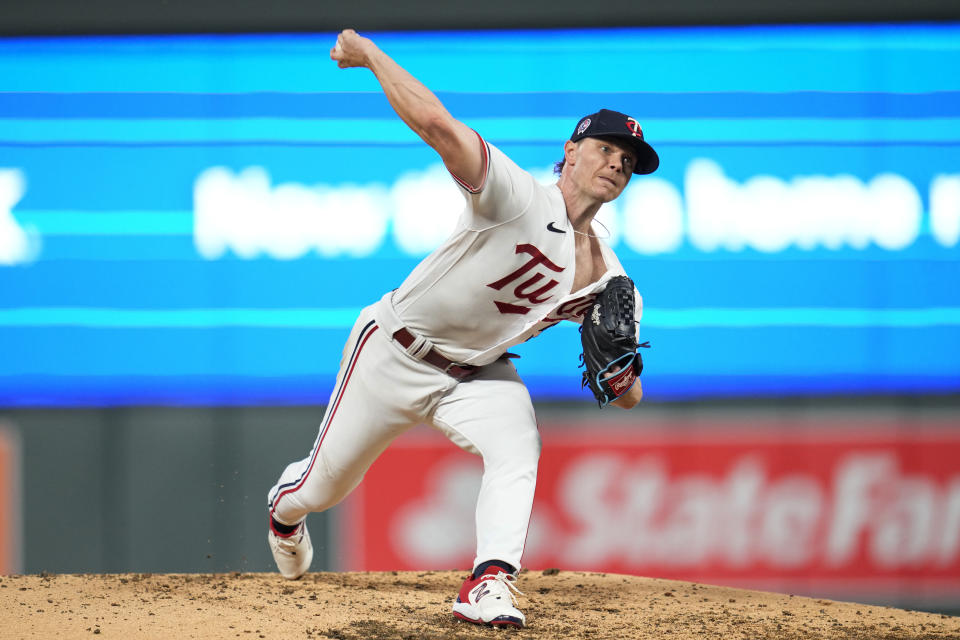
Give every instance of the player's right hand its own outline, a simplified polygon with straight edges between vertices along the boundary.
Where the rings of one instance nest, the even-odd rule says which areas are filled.
[[[352,29],[345,29],[338,34],[337,40],[330,52],[331,59],[337,62],[339,68],[362,67],[367,66],[368,54],[371,47],[375,46],[371,40],[359,35]]]

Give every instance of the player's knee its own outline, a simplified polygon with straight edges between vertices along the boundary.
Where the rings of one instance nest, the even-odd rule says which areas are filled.
[[[541,440],[538,432],[535,430],[518,438],[511,443],[510,452],[510,464],[519,468],[536,470],[541,452]]]
[[[485,472],[493,472],[500,475],[519,475],[536,474],[540,454],[541,446],[539,435],[535,432],[531,435],[518,436],[511,439],[506,439],[495,447],[486,447],[482,451]]]

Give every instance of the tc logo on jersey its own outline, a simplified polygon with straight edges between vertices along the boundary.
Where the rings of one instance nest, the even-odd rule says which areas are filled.
[[[638,121],[632,117],[628,117],[625,123],[627,127],[631,131],[632,135],[636,137],[643,138],[643,134],[642,129]]]

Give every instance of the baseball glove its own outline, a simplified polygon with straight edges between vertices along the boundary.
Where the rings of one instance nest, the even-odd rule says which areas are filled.
[[[636,338],[634,282],[626,276],[616,276],[609,281],[606,287],[597,297],[592,307],[584,317],[581,332],[583,376],[582,387],[589,386],[601,408],[623,395],[630,389],[642,371],[643,365],[641,357],[637,352],[637,346],[649,347],[648,342],[638,346]],[[616,373],[611,373],[615,366],[620,368]]]

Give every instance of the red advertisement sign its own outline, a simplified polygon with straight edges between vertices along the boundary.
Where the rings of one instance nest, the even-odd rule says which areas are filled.
[[[663,577],[803,593],[896,593],[905,591],[939,593],[960,590],[960,424],[852,424],[821,425],[752,422],[749,429],[719,424],[668,424],[659,429],[545,425],[536,501],[523,562],[532,570],[551,567]],[[474,504],[482,471],[480,459],[462,452],[440,436],[422,427],[396,442],[374,465],[345,510],[345,568],[360,570],[469,569],[474,555]]]

